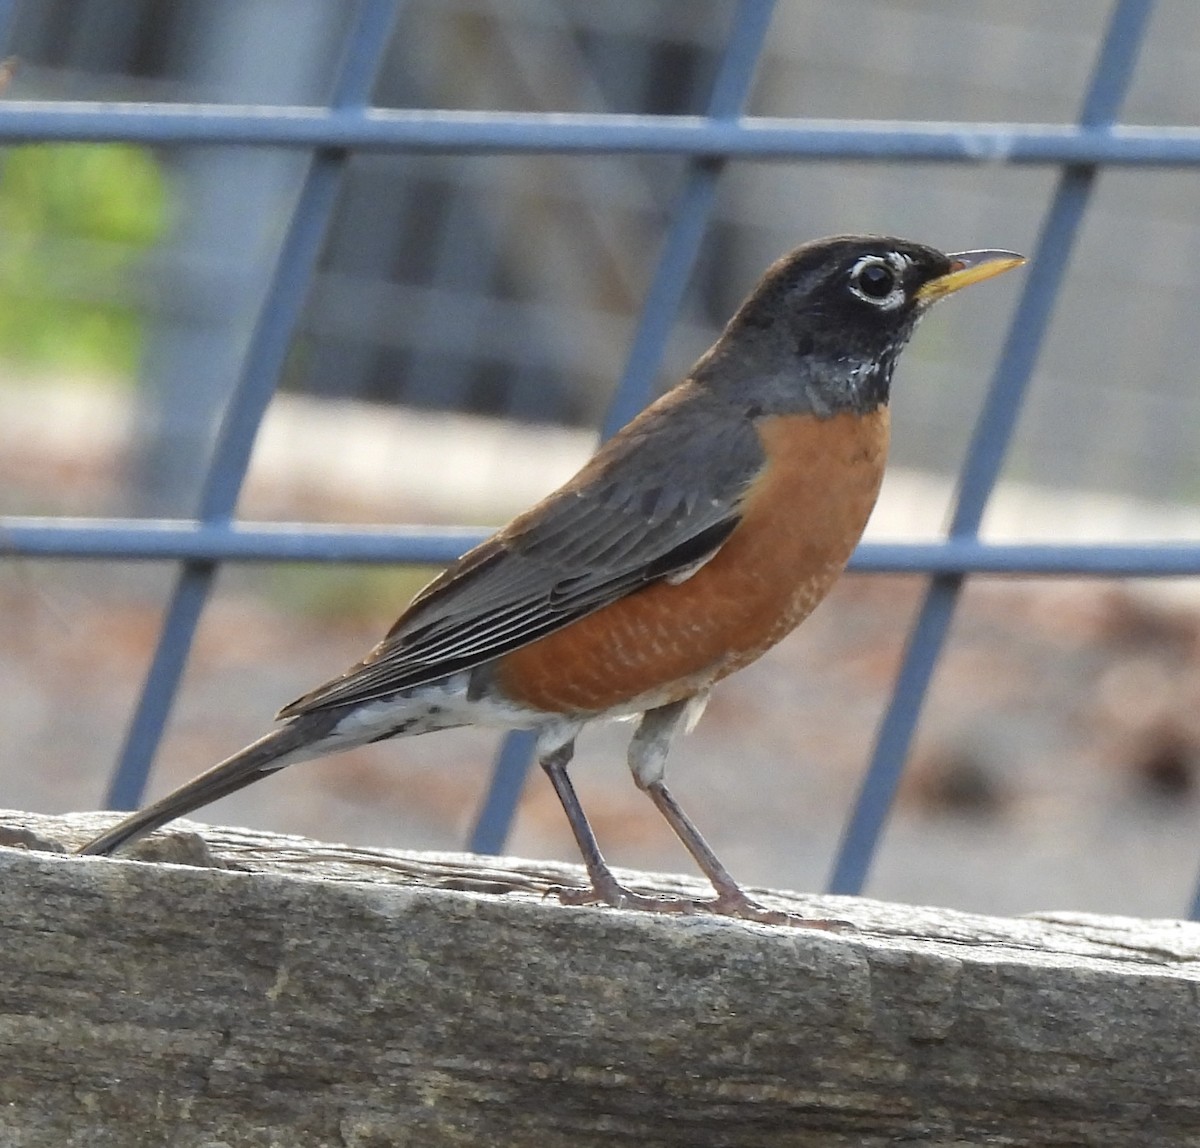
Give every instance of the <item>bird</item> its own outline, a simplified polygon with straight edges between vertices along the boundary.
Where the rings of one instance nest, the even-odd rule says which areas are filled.
[[[896,359],[933,302],[1024,263],[1015,252],[989,249],[947,254],[920,243],[879,235],[842,235],[805,243],[770,266],[711,347],[685,377],[606,441],[574,477],[454,562],[418,592],[382,640],[355,666],[283,707],[267,735],[90,840],[79,853],[99,856],[289,765],[364,744],[467,725],[536,731],[536,758],[557,794],[587,870],[588,887],[555,889],[562,902],[672,913],[712,913],[762,922],[833,928],[839,923],[783,913],[754,901],[734,879],[665,785],[666,759],[674,734],[695,724],[714,685],[754,660],[798,626],[827,594],[857,546],[879,493],[889,442],[889,396]],[[713,887],[711,899],[653,896],[623,887],[609,868],[568,775],[577,736],[588,724],[605,719],[638,719],[627,750],[631,773]]]

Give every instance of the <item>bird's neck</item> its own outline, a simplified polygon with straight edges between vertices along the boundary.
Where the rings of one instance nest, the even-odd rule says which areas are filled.
[[[891,380],[900,348],[895,347],[874,358],[863,360],[844,358],[821,364],[817,368],[817,381],[808,387],[815,414],[824,414],[818,407],[825,405],[830,415],[846,411],[859,414],[868,414],[887,404],[890,397]]]
[[[691,380],[720,399],[735,406],[753,407],[752,414],[807,414],[825,419],[844,412],[866,415],[888,404],[891,380],[900,345],[868,358],[817,350],[804,354],[776,352],[768,355],[749,355],[721,340],[699,360],[690,375]]]

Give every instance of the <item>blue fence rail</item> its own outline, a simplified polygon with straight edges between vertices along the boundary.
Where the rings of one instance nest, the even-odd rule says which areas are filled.
[[[11,517],[0,519],[0,553],[43,557],[178,561],[181,565],[151,666],[107,798],[113,808],[132,808],[141,797],[215,573],[223,562],[446,563],[482,537],[483,531],[402,526],[385,531],[273,524],[242,526],[233,517],[255,437],[279,377],[319,255],[345,165],[351,153],[371,150],[451,153],[680,154],[689,157],[688,172],[674,208],[624,372],[603,429],[608,434],[645,404],[710,217],[722,168],[737,159],[1052,165],[1060,170],[1016,311],[966,455],[949,535],[942,543],[862,545],[851,564],[859,572],[925,572],[931,579],[828,887],[852,894],[862,890],[966,576],[977,573],[1150,577],[1200,574],[1200,545],[991,545],[978,539],[980,522],[1003,463],[1098,170],[1112,166],[1200,167],[1200,129],[1128,127],[1116,123],[1153,10],[1153,0],[1119,0],[1113,7],[1076,124],[870,123],[753,118],[741,115],[773,12],[772,0],[743,0],[736,6],[705,116],[651,116],[382,110],[368,104],[398,0],[361,0],[349,30],[333,98],[324,108],[34,102],[0,103],[0,143],[127,141],[173,147],[217,144],[306,150],[312,157],[233,396],[227,407],[194,520],[78,520]],[[481,852],[501,850],[529,762],[532,739],[518,733],[506,741],[470,844]],[[1200,916],[1200,888],[1191,912]]]
[[[1200,164],[1200,128],[1168,127],[899,122],[797,121],[760,117],[741,119],[584,113],[553,114],[373,109],[358,111],[218,105],[92,104],[29,101],[6,103],[0,123],[0,143],[127,141],[158,146],[218,145],[453,153],[558,154],[568,155],[671,154],[745,160],[852,160],[862,162],[925,162],[1182,167]]]

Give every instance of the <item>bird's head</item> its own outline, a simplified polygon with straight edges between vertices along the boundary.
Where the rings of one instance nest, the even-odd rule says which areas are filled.
[[[1009,251],[985,250],[946,254],[927,246],[896,238],[875,236],[837,236],[803,245],[773,264],[727,326],[722,338],[697,366],[694,378],[756,389],[767,409],[810,410],[821,417],[845,409],[867,411],[887,402],[894,361],[931,303],[968,285],[992,277],[1026,261]]]

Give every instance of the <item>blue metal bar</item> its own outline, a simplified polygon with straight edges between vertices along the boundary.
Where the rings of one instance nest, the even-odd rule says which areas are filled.
[[[722,161],[706,162],[700,161],[693,164],[670,224],[659,263],[645,300],[623,374],[602,424],[602,437],[608,438],[633,418],[646,404],[651,394],[669,334],[676,318],[706,227],[715,197]]]
[[[22,518],[0,518],[0,556],[53,557],[60,558],[159,561],[270,562],[446,564],[491,533],[484,528],[436,528],[418,525],[382,528],[328,526],[316,527],[300,523],[257,523],[250,525],[216,521],[133,519],[89,520]]]
[[[491,533],[484,527],[438,528],[416,525],[371,529],[291,523],[236,524],[144,519],[83,520],[0,517],[0,556],[96,560],[331,563],[445,565]],[[848,566],[851,572],[877,574],[917,573],[1092,577],[1186,577],[1200,574],[1200,545],[1193,543],[1084,544],[986,543],[967,535],[934,542],[861,544]]]
[[[236,504],[257,431],[276,384],[312,278],[347,157],[345,152],[325,149],[313,155],[236,388],[226,410],[200,498],[198,517],[209,524],[227,521]],[[218,566],[211,559],[189,562],[181,569],[148,674],[105,800],[111,809],[134,808],[139,802],[177,690],[199,619]],[[367,105],[397,7],[394,0],[362,0],[347,39],[331,105],[336,108],[355,110]]]
[[[665,349],[704,236],[715,198],[718,178],[724,166],[723,159],[708,157],[693,161],[672,216],[655,275],[645,300],[623,374],[603,423],[602,434],[608,438],[640,411],[649,400]],[[743,0],[735,14],[731,35],[710,95],[706,125],[734,125],[746,100],[774,9],[774,0]]]
[[[671,154],[769,160],[812,159],[880,161],[1163,166],[1193,165],[1200,161],[1200,129],[1193,127],[1101,126],[1024,123],[816,120],[798,118],[619,115],[598,113],[540,113],[383,109],[333,111],[299,106],[246,107],[234,105],[94,103],[12,101],[0,104],[0,144],[31,142],[132,142],[158,146],[223,145],[442,153]]]
[[[536,732],[519,730],[508,733],[503,739],[495,760],[487,789],[469,838],[467,848],[474,853],[493,855],[501,852],[511,828],[536,748]]]
[[[643,305],[626,366],[601,430],[608,437],[645,405],[659,368],[662,355],[698,253],[715,198],[717,181],[725,160],[706,156],[692,161],[679,201],[674,209],[654,278]],[[734,14],[729,36],[719,65],[703,124],[733,126],[747,98],[774,9],[774,0],[741,0]],[[533,752],[533,740],[518,734],[509,736],[502,745],[481,811],[470,837],[469,848],[476,853],[500,853],[510,828]]]
[[[1095,166],[1070,166],[1063,172],[1046,216],[1014,318],[969,447],[950,530],[952,541],[974,538],[1004,459],[1095,179]],[[962,573],[935,575],[922,605],[908,644],[894,692],[878,734],[872,760],[841,843],[828,887],[834,893],[860,893],[891,807],[932,676],[947,635],[963,581]],[[1081,111],[1081,124],[1087,130],[1114,119],[1133,75],[1134,65],[1153,7],[1153,0],[1121,0],[1113,12]]]

